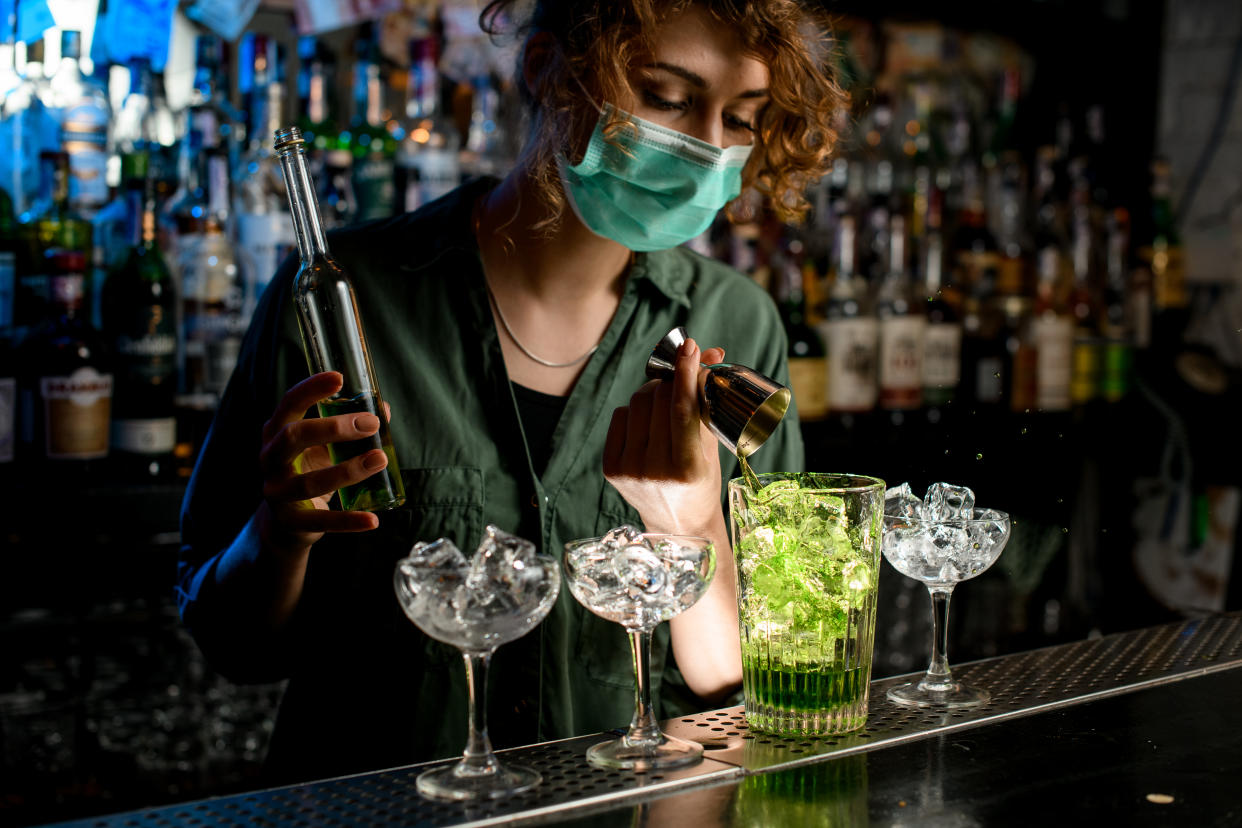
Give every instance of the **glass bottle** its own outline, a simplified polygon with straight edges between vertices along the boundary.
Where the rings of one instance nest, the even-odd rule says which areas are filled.
[[[18,353],[20,429],[21,444],[35,467],[60,479],[74,479],[77,483],[99,471],[99,461],[108,456],[113,376],[102,336],[86,320],[83,311],[87,258],[81,250],[61,248],[51,252],[46,265],[53,313],[24,341]]]
[[[1134,332],[1131,326],[1131,314],[1128,306],[1130,223],[1128,210],[1117,208],[1109,215],[1107,232],[1106,275],[1103,306],[1100,323],[1104,339],[1100,384],[1100,395],[1109,403],[1120,401],[1129,391]]]
[[[174,402],[176,379],[176,309],[172,276],[157,245],[156,209],[153,183],[145,174],[145,155],[124,158],[127,167],[126,194],[130,209],[131,237],[123,263],[109,274],[103,293],[101,314],[103,330],[113,356],[115,382],[112,418],[112,465],[118,477],[129,480],[161,479],[172,472],[176,433]]]
[[[25,63],[20,84],[5,96],[2,121],[5,135],[4,179],[3,184],[13,198],[15,213],[20,216],[32,209],[41,186],[41,153],[45,150],[55,151],[60,148],[60,124],[50,104],[51,95],[44,72],[44,42],[40,39],[27,45]]]
[[[374,42],[368,39],[359,39],[360,54],[355,66],[354,97],[355,111],[351,126],[351,150],[354,156],[353,173],[353,187],[358,206],[358,217],[361,221],[389,218],[394,214],[396,201],[395,185],[396,141],[387,129],[383,97],[384,90]]]
[[[943,240],[938,225],[930,225],[924,244],[922,272],[924,283],[926,321],[924,331],[922,366],[922,398],[929,411],[937,410],[954,402],[961,379],[962,343],[962,329],[956,309],[945,297],[943,287]]]
[[[434,37],[412,39],[410,46],[411,66],[407,90],[407,129],[399,147],[397,158],[397,195],[403,210],[409,212],[444,195],[459,185],[461,178],[459,152],[460,138],[456,127],[443,118],[440,111],[440,82]]]
[[[234,253],[234,245],[228,233],[229,215],[229,181],[227,151],[221,148],[203,151],[199,174],[204,185],[204,201],[177,214],[180,293],[182,313],[183,359],[182,386],[184,393],[183,403],[194,409],[214,408],[225,388],[235,366],[246,324],[245,287]]]
[[[15,322],[19,336],[42,320],[51,298],[50,268],[54,257],[61,252],[78,252],[88,264],[92,250],[92,225],[71,209],[69,201],[69,156],[62,152],[47,150],[41,153],[42,195],[34,207],[19,219],[19,247],[17,261],[18,285],[15,301]],[[78,307],[77,312],[83,312],[86,308]]]
[[[70,157],[70,203],[77,212],[88,218],[105,205],[110,197],[107,179],[107,142],[111,111],[106,91],[102,86],[83,74],[81,68],[81,33],[65,29],[61,34],[61,65],[49,82],[53,105],[60,115],[62,148]]]
[[[774,297],[783,323],[788,343],[788,357],[790,384],[800,420],[820,420],[828,413],[826,352],[820,334],[807,323],[807,297],[804,287],[805,273],[797,266],[796,257],[800,250],[800,242],[792,239],[783,249],[773,252],[771,264]]]
[[[924,316],[913,300],[905,251],[907,242],[905,218],[895,214],[890,220],[889,237],[888,271],[876,294],[875,306],[878,323],[879,348],[878,377],[880,407],[887,410],[911,410],[921,406],[923,338],[925,323]]]
[[[310,372],[337,371],[343,375],[343,387],[333,398],[318,404],[321,417],[361,411],[376,415],[381,423],[378,432],[369,438],[329,445],[329,453],[336,464],[376,448],[384,450],[389,465],[362,482],[339,490],[342,509],[376,511],[394,508],[405,501],[405,493],[379,389],[350,277],[329,253],[308,168],[303,137],[298,127],[289,127],[276,132],[275,148],[283,169],[302,263],[292,285],[303,344]]]
[[[15,268],[17,243],[16,236],[16,218],[12,200],[6,191],[0,187],[0,484],[8,484],[13,461],[16,432],[17,398],[16,363],[14,356],[13,307],[16,273]]]
[[[826,307],[823,334],[828,354],[828,388],[830,411],[850,414],[869,412],[876,406],[876,363],[878,336],[876,318],[869,313],[854,267],[855,256],[855,225],[853,216],[843,216],[839,221],[835,260],[835,276]]]

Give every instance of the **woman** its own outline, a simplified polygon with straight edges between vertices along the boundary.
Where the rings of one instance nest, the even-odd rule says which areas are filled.
[[[722,507],[722,449],[696,419],[698,363],[733,357],[779,379],[787,377],[784,335],[772,305],[749,279],[682,248],[743,185],[765,193],[780,216],[792,219],[804,208],[799,186],[823,170],[835,137],[828,125],[843,96],[821,65],[810,17],[792,0],[697,2],[542,0],[527,23],[520,75],[533,114],[530,138],[517,166],[503,181],[475,181],[415,213],[342,231],[330,240],[335,257],[351,272],[386,398],[408,498],[403,508],[377,514],[328,510],[331,493],[384,467],[381,451],[331,467],[324,444],[372,434],[379,424],[369,415],[303,418],[339,386],[336,374],[307,376],[290,299],[294,263],[286,263],[264,296],[191,482],[183,510],[179,592],[183,618],[216,669],[238,681],[289,680],[268,759],[274,779],[306,779],[450,756],[464,744],[466,691],[458,653],[424,636],[403,616],[391,591],[392,567],[414,541],[446,536],[471,551],[488,522],[531,540],[552,556],[570,539],[598,535],[621,524],[709,536],[720,555],[714,584],[697,606],[658,632],[653,647],[653,687],[667,712],[719,704],[737,689],[741,678],[732,558]],[[564,590],[551,614],[533,633],[498,650],[491,669],[490,732],[498,748],[625,726],[632,712],[634,679],[622,628],[590,615]],[[686,343],[673,382],[643,384],[643,365],[655,342],[677,324],[716,348]],[[803,452],[792,413],[754,459],[761,469],[800,469]],[[508,16],[514,3],[496,0],[483,13],[489,25]]]

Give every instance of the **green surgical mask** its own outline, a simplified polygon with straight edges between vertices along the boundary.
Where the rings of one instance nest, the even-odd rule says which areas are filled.
[[[708,229],[719,210],[741,192],[741,172],[753,146],[738,145],[722,149],[678,131],[626,114],[634,128],[624,127],[618,131],[615,144],[604,140],[604,129],[614,109],[609,104],[601,112],[582,161],[572,167],[562,158],[557,159],[561,178],[575,213],[593,233],[610,239],[636,252],[667,249],[691,240]]]

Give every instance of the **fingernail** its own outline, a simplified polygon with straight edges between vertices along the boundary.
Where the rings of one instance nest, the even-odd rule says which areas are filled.
[[[680,351],[680,356],[685,357],[691,357],[697,349],[697,344],[693,339],[687,338],[682,344]]]
[[[383,452],[375,451],[365,456],[363,464],[365,469],[369,471],[375,471],[385,466],[387,462],[387,458]]]
[[[360,414],[355,417],[354,422],[354,426],[356,430],[364,432],[370,432],[379,428],[379,420],[375,415],[367,414]]]

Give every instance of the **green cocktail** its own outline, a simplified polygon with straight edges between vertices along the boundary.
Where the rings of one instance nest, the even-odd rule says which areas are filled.
[[[777,473],[734,479],[729,483],[733,548],[738,570],[738,587],[746,717],[752,727],[787,735],[826,735],[854,730],[865,724],[874,635],[884,483],[876,478],[851,475]]]

